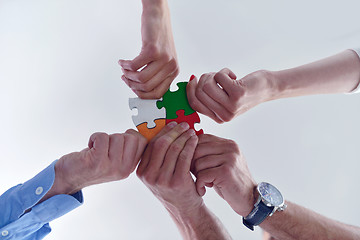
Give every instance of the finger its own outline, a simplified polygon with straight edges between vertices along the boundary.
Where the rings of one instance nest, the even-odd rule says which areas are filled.
[[[128,129],[125,133],[127,134],[134,135],[135,139],[136,138],[135,142],[128,144],[133,144],[137,145],[137,151],[135,157],[135,159],[140,159],[143,154],[147,144],[147,139],[142,135],[138,132],[133,129]]]
[[[136,135],[125,133],[124,135],[125,139],[125,143],[123,157],[121,164],[123,164],[119,167],[121,167],[123,173],[125,174],[124,177],[126,177],[133,172],[140,159],[136,157],[138,149],[138,138]]]
[[[158,99],[162,97],[169,88],[171,83],[174,79],[177,74],[177,72],[175,72],[163,81],[159,86],[152,90],[153,91],[148,92],[133,90],[135,94],[137,94],[140,98],[145,99]]]
[[[121,165],[122,159],[123,159],[124,147],[124,135],[122,134],[113,134],[109,136],[109,158],[112,163],[116,163],[113,166],[113,167]]]
[[[204,84],[203,89],[205,93],[215,101],[222,105],[222,107],[225,107],[227,105],[229,105],[229,97],[225,89],[222,89],[215,80],[216,79],[212,78],[205,83]],[[231,79],[226,75],[222,75],[219,77],[225,78],[228,80],[233,81],[235,81]]]
[[[217,172],[219,171],[219,167],[214,168],[205,170],[199,172],[196,181],[196,187],[197,191],[200,196],[204,196],[204,195],[206,191],[205,186],[208,185],[213,185],[215,181],[217,176]]]
[[[192,76],[188,84],[187,85],[187,93],[188,101],[190,105],[194,110],[203,114],[213,119],[217,122],[219,123],[222,122],[210,109],[199,100],[196,94],[197,90],[199,87],[197,78],[194,76]]]
[[[194,155],[194,161],[195,161],[200,158],[211,155],[219,155],[223,154],[227,152],[234,152],[234,148],[235,144],[237,146],[235,142],[233,141],[220,138],[216,138],[214,137],[212,141],[207,142],[203,142],[203,140],[200,140],[196,149],[196,151]]]
[[[174,74],[175,71],[178,71],[177,64],[175,60],[171,61],[165,65],[163,65],[157,69],[155,70],[157,70],[153,76],[149,77],[147,77],[146,81],[144,76],[142,80],[141,78],[141,82],[130,82],[131,87],[133,90],[145,92],[150,92],[157,88],[160,84],[166,80],[168,81],[169,86],[172,80],[173,80],[177,74]],[[173,76],[173,78],[168,80],[166,79],[170,76]],[[140,75],[144,70],[143,70],[138,74]],[[128,78],[130,77],[125,76]]]
[[[174,174],[175,170],[176,163],[178,160],[179,156],[182,152],[187,142],[191,137],[195,135],[195,131],[193,129],[189,129],[174,141],[171,145],[166,154],[165,159],[161,168],[160,175],[161,178],[168,179]]]
[[[198,137],[195,135],[193,135],[186,143],[186,144],[183,150],[180,154],[176,163],[176,166],[174,176],[180,176],[178,177],[184,176],[184,175],[189,173],[190,171],[191,162],[195,151],[196,146],[198,142]]]
[[[108,156],[109,140],[109,138],[108,134],[100,132],[99,132],[92,134],[89,140],[89,144],[88,145],[91,150],[92,151],[98,154],[104,155]]]
[[[231,76],[227,75],[230,74],[227,70],[223,70],[216,74],[215,73],[214,79],[223,89],[228,95],[230,97],[234,95],[238,90],[238,85],[236,82],[236,75],[234,80]]]
[[[161,165],[162,165],[165,158],[166,153],[170,147],[173,142],[182,134],[189,129],[189,125],[187,123],[183,122],[174,127],[172,130],[162,136],[158,138],[152,143],[150,143],[150,145],[153,149],[152,154],[148,167],[149,168],[156,170],[160,169]]]
[[[227,75],[232,79],[234,80],[238,78],[237,77],[236,74],[231,71],[231,70],[227,68],[224,68],[218,72],[223,73]]]
[[[139,83],[144,83],[151,79],[154,75],[158,73],[160,69],[162,69],[165,65],[165,63],[160,61],[156,61],[150,63],[144,68],[140,71],[135,71],[124,69],[125,68],[122,69],[125,77],[135,82],[136,83],[141,84]]]
[[[199,101],[215,114],[217,118],[221,120],[220,123],[225,121],[229,121],[232,117],[232,114],[225,108],[219,103],[217,102],[212,98],[205,92],[206,85],[210,84],[212,83],[208,83],[214,80],[212,75],[206,75],[208,76],[201,77],[197,88],[195,94]]]
[[[147,168],[156,173],[157,173],[164,160],[165,155],[169,147],[172,143],[178,137],[190,127],[187,123],[182,123],[176,126],[174,122],[173,124],[168,124],[166,128],[168,129],[172,127],[174,128],[164,134],[159,136],[154,137],[149,143],[146,151],[147,155],[145,161],[141,162],[139,171],[142,172],[146,171]]]
[[[140,55],[139,55],[132,60],[119,60],[119,62],[118,62],[121,67],[127,70],[134,71],[136,71],[142,67],[150,63],[151,62],[151,58],[145,54],[144,55],[141,51]]]
[[[151,155],[153,148],[153,143],[160,137],[166,134],[167,133],[177,125],[177,123],[175,122],[171,122],[165,126],[150,142],[147,146],[145,150],[141,161],[139,165],[137,170],[137,174],[140,176],[142,175],[144,171],[147,167],[150,160]]]
[[[192,171],[195,176],[197,176],[199,172],[204,170],[213,168],[221,166],[225,161],[223,155],[209,155],[195,160],[194,167],[194,171]]]
[[[204,143],[218,141],[224,139],[217,136],[210,134],[202,134],[200,135],[199,136],[199,144],[203,144]]]

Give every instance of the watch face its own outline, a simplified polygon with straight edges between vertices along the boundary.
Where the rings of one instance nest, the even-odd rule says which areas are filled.
[[[284,201],[282,195],[278,189],[272,185],[268,183],[263,182],[258,185],[258,190],[263,199],[271,205],[274,206],[278,206],[282,205]]]

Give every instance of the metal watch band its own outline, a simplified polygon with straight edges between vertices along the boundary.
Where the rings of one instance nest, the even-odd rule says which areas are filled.
[[[274,208],[274,206],[270,207],[266,206],[262,201],[260,201],[257,206],[254,207],[254,208],[248,216],[244,217],[243,218],[243,224],[251,230],[254,231],[254,226],[256,226],[262,223],[266,218],[272,212]]]

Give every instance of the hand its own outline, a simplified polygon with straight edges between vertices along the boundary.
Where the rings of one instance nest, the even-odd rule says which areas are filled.
[[[171,213],[180,214],[190,214],[196,209],[201,208],[203,201],[196,191],[195,184],[190,173],[190,167],[193,156],[198,140],[193,129],[189,129],[189,125],[186,123],[177,124],[173,121],[163,128],[161,132],[150,141],[137,170],[137,175],[152,192]]]
[[[126,178],[134,171],[146,146],[147,140],[139,133],[131,129],[122,134],[115,134],[109,135],[105,133],[94,133],[89,140],[88,147],[80,152],[71,153],[60,158],[55,167],[55,171],[56,179],[53,188],[62,193],[71,194],[76,192],[87,186],[107,182],[119,180]],[[62,188],[61,192],[59,188]]]
[[[212,135],[203,134],[199,136],[199,142],[194,155],[192,170],[197,179],[196,182],[196,187],[199,195],[203,196],[206,191],[205,186],[210,187],[214,187],[215,191],[233,208],[233,210],[242,216],[247,216],[251,211],[255,202],[254,191],[256,184],[251,175],[247,166],[247,164],[238,147],[234,141],[220,138]]]
[[[235,117],[247,111],[253,107],[263,102],[270,100],[272,96],[273,88],[271,84],[272,80],[270,72],[263,70],[252,73],[239,80],[236,80],[236,75],[229,69],[225,68],[217,73],[213,73],[203,74],[200,78],[199,83],[195,77],[187,84],[187,95],[192,108],[197,111],[208,116],[219,123],[227,122],[231,120]]]
[[[166,0],[157,0],[155,1],[143,0],[143,8],[141,29],[142,37],[142,48],[140,54],[132,60],[120,60],[119,63],[121,65],[123,73],[122,79],[140,98],[149,99],[157,99],[162,97],[178,74],[179,70],[176,52],[171,26],[169,9]]]

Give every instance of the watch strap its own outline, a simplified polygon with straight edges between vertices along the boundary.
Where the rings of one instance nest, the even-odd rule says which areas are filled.
[[[254,226],[256,226],[262,223],[270,214],[273,211],[274,207],[275,206],[270,207],[265,205],[261,200],[254,208],[250,213],[250,214],[245,217],[243,217],[243,224],[251,230],[253,231],[254,230]]]

